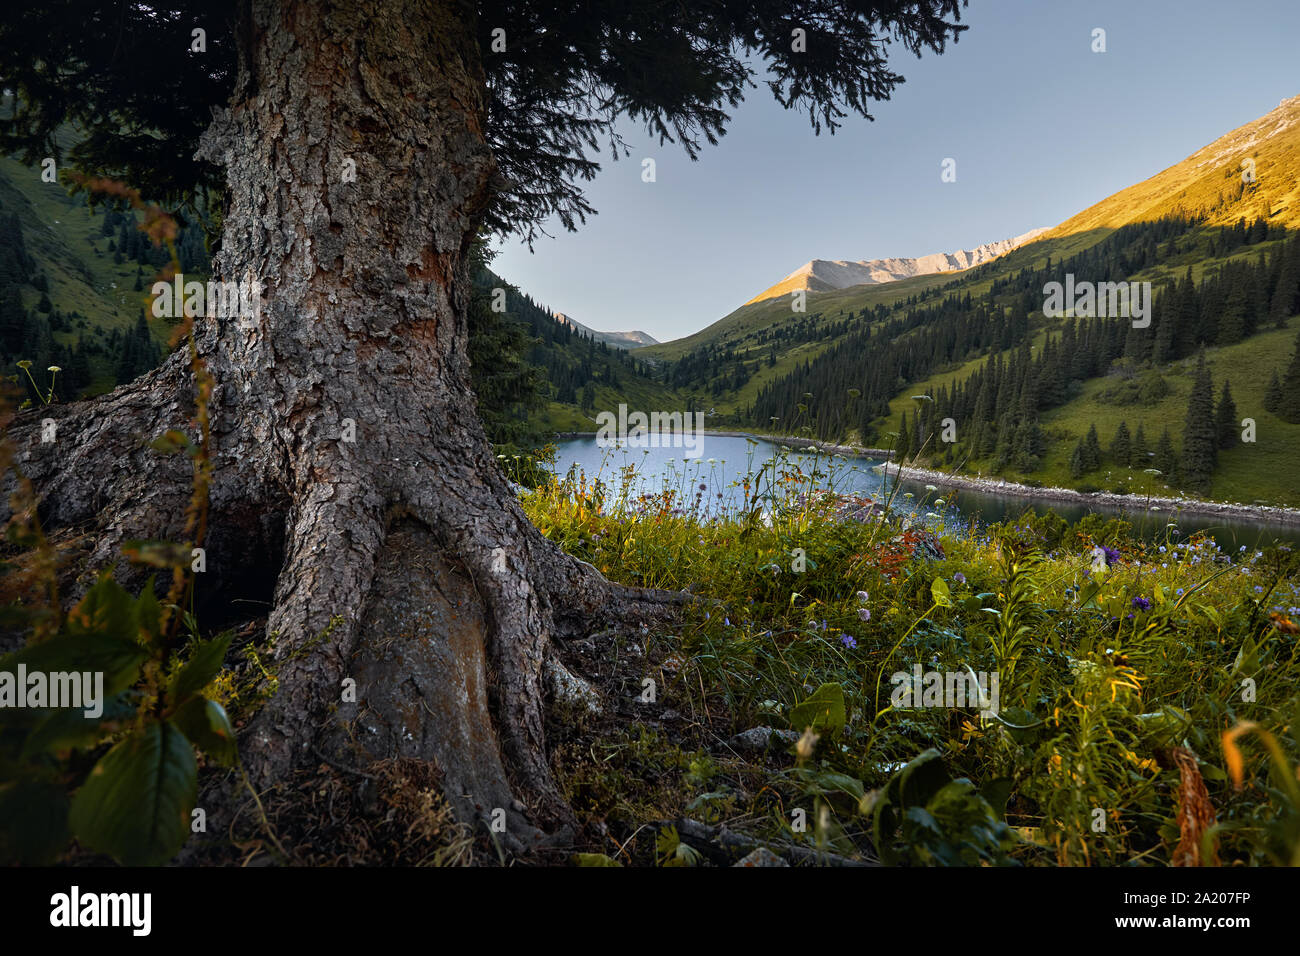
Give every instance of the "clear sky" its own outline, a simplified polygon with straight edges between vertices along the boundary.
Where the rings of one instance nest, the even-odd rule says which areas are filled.
[[[961,17],[970,28],[942,56],[895,53],[890,65],[907,78],[890,101],[874,105],[875,122],[850,118],[836,135],[813,136],[806,114],[782,111],[761,84],[733,114],[728,134],[693,164],[678,146],[659,143],[637,126],[623,127],[632,157],[607,163],[587,192],[599,213],[575,234],[554,224],[532,253],[514,238],[505,242],[493,268],[541,303],[598,330],[644,330],[663,342],[704,328],[812,258],[865,259],[954,251],[1056,224],[1104,197],[1173,165],[1201,147],[1300,93],[1300,0],[1089,0],[973,0]],[[641,182],[641,158],[656,159],[656,182]],[[956,183],[941,182],[941,162],[956,159]],[[1092,30],[1105,29],[1107,53],[1092,53]]]

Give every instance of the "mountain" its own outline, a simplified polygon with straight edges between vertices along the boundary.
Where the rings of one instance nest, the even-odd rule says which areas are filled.
[[[553,312],[552,316],[557,322],[566,325],[596,340],[621,349],[632,349],[644,346],[658,344],[658,341],[645,332],[639,331],[615,332],[602,332],[594,330],[578,322],[571,317],[561,312]]]
[[[1120,191],[1061,223],[1046,234],[1046,238],[1085,235],[1096,229],[1115,229],[1127,224],[1183,212],[1200,216],[1207,225],[1229,225],[1241,218],[1263,217],[1271,224],[1300,225],[1300,96],[1282,100],[1276,109],[1228,133],[1174,165],[1140,183]]]
[[[972,268],[836,287],[835,272],[805,270],[808,295],[800,313],[783,297],[754,300],[689,337],[637,350],[685,400],[717,409],[715,427],[736,427],[901,448],[924,464],[1030,483],[1141,495],[1188,491],[1235,501],[1300,505],[1292,463],[1300,447],[1300,414],[1285,398],[1300,386],[1300,97],[1293,98],[1141,182],[1118,191],[1028,241]],[[1069,276],[1084,283],[1150,282],[1148,323],[1136,325],[1123,315],[1046,314],[1045,287]],[[1190,406],[1206,402],[1206,382],[1212,385],[1218,445],[1205,443],[1203,414]]]
[[[860,285],[884,283],[917,276],[965,270],[1001,256],[1047,232],[1047,228],[1038,228],[1019,236],[981,245],[969,250],[932,254],[914,258],[890,258],[854,261],[814,259],[748,301],[746,305],[781,296],[798,289],[821,292]]]

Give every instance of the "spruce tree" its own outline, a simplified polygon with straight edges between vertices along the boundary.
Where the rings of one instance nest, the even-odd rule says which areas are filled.
[[[1235,444],[1238,438],[1237,409],[1231,394],[1229,382],[1225,379],[1215,414],[1215,425],[1219,448],[1228,448]]]
[[[1101,450],[1095,424],[1090,427],[1083,443],[1083,463],[1085,471],[1092,471],[1101,466]]]
[[[1077,479],[1081,477],[1085,471],[1083,442],[1080,439],[1076,444],[1069,461],[1069,473],[1072,478]]]
[[[1212,378],[1203,351],[1199,357],[1193,386],[1189,399],[1185,421],[1181,471],[1185,485],[1203,493],[1208,492],[1217,459],[1218,437],[1215,418]]]
[[[1178,457],[1167,426],[1162,433],[1152,463],[1153,467],[1159,471],[1172,482],[1178,479]]]
[[[895,447],[895,459],[899,464],[904,463],[911,451],[911,431],[908,424],[907,412],[903,411],[898,430],[898,436]]]
[[[1132,440],[1126,422],[1122,420],[1117,429],[1109,449],[1112,460],[1117,466],[1126,468],[1131,465],[1132,457]]]
[[[1282,389],[1276,369],[1273,369],[1264,400],[1264,406],[1267,411],[1276,413],[1281,406],[1282,398]]]
[[[1150,457],[1143,426],[1140,422],[1133,439],[1131,457],[1131,465],[1135,468],[1143,468],[1150,467]]]

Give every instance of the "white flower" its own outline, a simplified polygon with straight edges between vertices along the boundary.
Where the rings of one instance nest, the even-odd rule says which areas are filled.
[[[856,592],[856,596],[861,603],[866,603],[869,599],[869,594],[865,591],[861,590]]]

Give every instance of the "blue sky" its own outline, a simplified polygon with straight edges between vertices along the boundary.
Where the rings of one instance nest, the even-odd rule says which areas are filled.
[[[971,28],[941,56],[895,53],[890,65],[907,78],[888,102],[875,104],[875,122],[850,118],[835,136],[813,136],[806,114],[783,111],[760,85],[733,114],[728,134],[696,162],[630,124],[621,131],[633,150],[630,159],[608,163],[586,191],[599,214],[575,234],[553,225],[532,253],[514,238],[503,243],[493,268],[539,301],[599,330],[644,330],[664,342],[704,328],[812,258],[863,259],[947,252],[1057,224],[1088,205],[1176,163],[1209,142],[1300,94],[1300,1],[1256,0],[1238,5],[1196,0],[973,0],[961,18]],[[657,182],[641,182],[641,158],[656,159]],[[956,159],[957,182],[940,182],[941,162]],[[1107,53],[1092,53],[1092,30],[1105,28]]]

